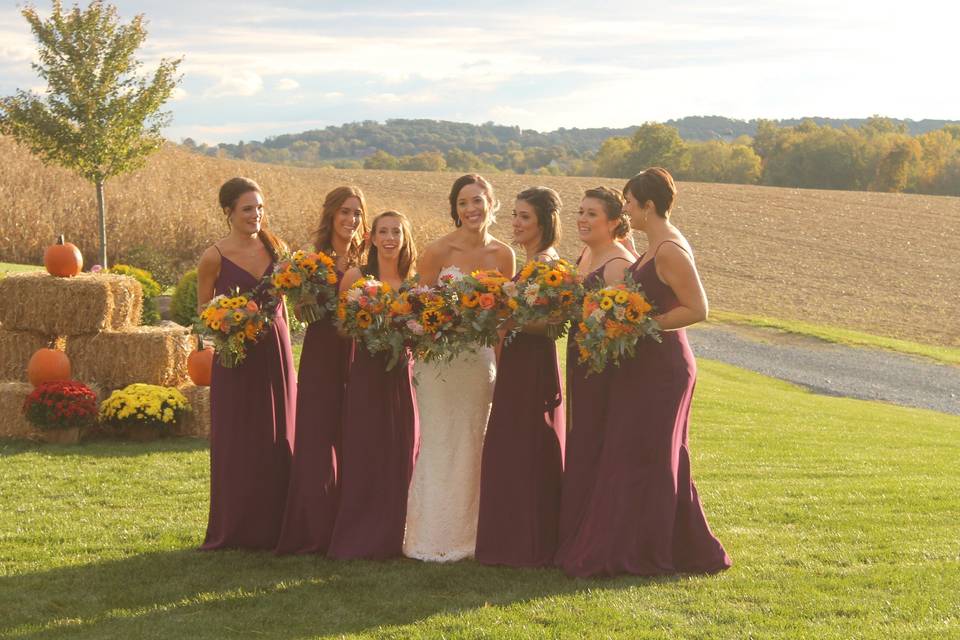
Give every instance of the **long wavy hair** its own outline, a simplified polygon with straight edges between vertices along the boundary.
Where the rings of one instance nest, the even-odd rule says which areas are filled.
[[[363,192],[357,186],[341,186],[332,190],[326,195],[322,208],[319,224],[312,237],[316,250],[330,253],[333,249],[332,243],[334,215],[350,197],[355,197],[360,201],[361,217],[360,226],[354,234],[349,243],[347,250],[347,267],[356,266],[363,263],[365,247],[364,240],[369,230],[366,215],[366,202]]]
[[[542,232],[541,243],[537,251],[543,251],[559,243],[561,234],[560,213],[562,201],[558,193],[551,188],[540,186],[534,186],[526,189],[517,194],[516,199],[529,203],[535,209],[538,225]]]
[[[263,195],[261,188],[254,180],[244,177],[236,177],[228,180],[221,186],[218,197],[220,206],[227,217],[227,221],[229,226],[229,218],[239,198],[246,193],[253,192]],[[287,250],[287,245],[268,229],[266,213],[261,217],[261,226],[258,237],[275,261]]]
[[[372,221],[370,234],[371,240],[367,261],[364,273],[379,278],[378,249],[372,242],[379,221],[387,217],[399,218],[403,232],[404,239],[398,260],[398,273],[403,280],[413,275],[415,262],[418,255],[412,232],[412,228],[408,218],[403,214],[393,210],[388,210],[377,215]]]

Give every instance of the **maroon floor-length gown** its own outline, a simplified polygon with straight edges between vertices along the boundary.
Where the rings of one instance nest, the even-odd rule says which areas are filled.
[[[371,355],[364,346],[354,343],[353,356],[348,376],[343,423],[340,504],[328,553],[330,557],[345,559],[384,559],[401,556],[405,529],[408,492],[419,444],[418,421],[412,378],[412,359],[405,355],[390,371],[386,370],[387,354]]]
[[[351,342],[337,332],[331,317],[327,316],[310,324],[305,332],[299,368],[296,418],[296,433],[287,499],[280,538],[276,550],[278,554],[297,553],[327,553],[339,502],[339,452],[341,444],[341,429],[342,411]],[[344,274],[338,272],[338,280]]]
[[[257,342],[249,345],[245,360],[236,368],[223,368],[215,359],[211,378],[210,489],[210,512],[203,550],[227,548],[272,549],[276,546],[280,531],[288,484],[292,441],[295,427],[296,381],[289,335],[281,304],[277,308],[273,319]],[[242,292],[252,290],[259,280],[225,257],[221,257],[221,268],[215,284],[215,295],[228,294],[236,287]]]
[[[576,532],[558,563],[571,576],[630,574],[653,575],[683,572],[711,573],[730,567],[731,560],[708,526],[691,476],[688,440],[689,415],[696,377],[696,364],[684,330],[662,332],[662,344],[649,339],[638,341],[636,354],[612,370],[600,461],[585,511]],[[629,270],[659,313],[665,313],[679,304],[675,294],[655,273],[655,257],[641,266],[642,256]]]
[[[585,510],[598,468],[603,440],[602,431],[607,406],[606,401],[611,370],[588,374],[587,364],[579,364],[579,351],[576,341],[577,323],[572,324],[568,337],[566,360],[566,380],[567,428],[564,470],[562,484],[557,557],[562,556],[575,534]],[[608,262],[587,275],[582,281],[588,291],[604,287],[603,271]]]
[[[475,558],[481,564],[533,567],[551,565],[556,550],[565,436],[565,419],[555,341],[544,335],[518,333],[502,349],[497,369],[497,378],[483,447],[478,525]]]

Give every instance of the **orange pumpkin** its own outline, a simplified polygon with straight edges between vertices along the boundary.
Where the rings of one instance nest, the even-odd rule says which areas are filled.
[[[191,352],[187,361],[188,374],[193,383],[198,386],[210,386],[212,369],[214,353],[214,349],[208,346],[204,347],[201,336],[197,336],[197,349]]]
[[[76,275],[82,270],[83,262],[82,256],[78,248],[71,243],[64,242],[64,237],[61,233],[56,244],[47,247],[44,254],[44,263],[47,270],[51,275],[59,277],[71,277]]]
[[[71,367],[69,359],[64,352],[49,348],[41,348],[32,355],[27,365],[27,376],[30,383],[35,387],[47,382],[58,381],[69,381],[71,377]]]

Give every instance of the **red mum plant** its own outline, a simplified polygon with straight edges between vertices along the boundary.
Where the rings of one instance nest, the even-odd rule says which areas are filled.
[[[95,422],[98,411],[96,395],[89,387],[78,381],[55,381],[40,384],[25,399],[22,409],[27,421],[41,429],[66,429],[75,427],[82,428],[90,426]]]

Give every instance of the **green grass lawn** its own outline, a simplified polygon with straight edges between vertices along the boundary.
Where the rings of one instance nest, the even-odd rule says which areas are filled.
[[[0,262],[0,278],[7,273],[13,273],[43,270],[44,266],[28,265]]]
[[[572,580],[553,570],[516,570],[482,567],[471,561],[435,566],[404,559],[387,562],[338,562],[312,557],[276,558],[267,553],[196,552],[206,525],[209,453],[203,441],[173,440],[149,444],[103,442],[74,447],[0,443],[0,636],[22,638],[90,637],[251,638],[361,637],[396,638],[649,638],[960,638],[960,494],[960,418],[875,403],[816,396],[792,386],[714,362],[702,361],[692,426],[694,473],[711,525],[734,559],[734,568],[717,576]]]

